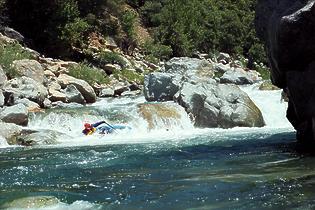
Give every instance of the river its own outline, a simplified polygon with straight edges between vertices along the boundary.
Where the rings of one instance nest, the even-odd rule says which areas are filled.
[[[135,112],[137,104],[145,102],[142,97],[125,99],[102,99],[94,104],[80,109],[55,110],[48,113],[33,115],[28,128],[56,130],[65,134],[58,137],[58,145],[42,145],[30,147],[9,146],[0,141],[0,208],[9,209],[26,209],[28,199],[41,197],[51,199],[52,202],[34,209],[178,209],[266,209],[314,209],[315,205],[315,162],[313,157],[299,154],[296,150],[296,143],[294,130],[285,118],[286,103],[280,101],[280,91],[258,91],[256,86],[241,87],[247,92],[262,111],[267,126],[261,128],[203,129],[194,128],[184,110],[178,110],[181,114],[180,120],[164,122],[155,121],[156,129],[148,131],[147,123]],[[82,136],[80,132],[84,121],[93,122],[105,118],[110,122],[130,125],[133,129],[129,131],[121,131],[111,135]]]

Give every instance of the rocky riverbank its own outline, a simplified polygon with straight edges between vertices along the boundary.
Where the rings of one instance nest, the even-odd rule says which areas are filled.
[[[214,127],[229,128],[237,126],[248,127],[259,127],[264,126],[264,120],[260,111],[250,98],[237,85],[251,84],[261,81],[259,73],[242,67],[242,63],[233,59],[227,54],[221,53],[214,59],[205,54],[199,54],[194,58],[174,58],[164,63],[154,64],[144,60],[142,55],[136,51],[133,56],[124,55],[112,40],[98,47],[105,47],[107,52],[116,54],[124,64],[104,63],[103,68],[94,69],[110,79],[105,83],[101,84],[88,82],[70,75],[70,68],[81,66],[77,62],[67,61],[43,57],[38,52],[23,46],[23,50],[31,54],[31,58],[14,60],[10,67],[16,71],[18,76],[12,77],[4,67],[0,68],[0,104],[1,108],[0,113],[1,125],[0,136],[11,144],[23,144],[23,139],[16,137],[23,136],[27,139],[35,132],[27,129],[29,112],[43,112],[47,109],[59,107],[80,107],[97,101],[99,97],[124,97],[144,94],[145,99],[149,102],[155,102],[174,101],[184,107],[196,127]],[[0,44],[5,47],[14,44],[18,45],[24,39],[18,36],[18,32],[11,30],[11,36],[0,34]],[[95,50],[95,56],[99,56],[96,42],[90,46]],[[125,70],[129,74],[122,74]],[[143,78],[144,82],[138,79]]]

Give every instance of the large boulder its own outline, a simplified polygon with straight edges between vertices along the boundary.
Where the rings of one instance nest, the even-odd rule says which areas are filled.
[[[193,116],[195,122],[195,126],[200,127],[212,127],[230,128],[238,126],[241,127],[261,127],[265,125],[262,115],[260,111],[247,94],[234,85],[216,84],[198,84],[184,83],[183,87],[176,97],[177,102],[185,108],[187,112]]]
[[[56,197],[50,196],[36,196],[32,197],[25,197],[19,198],[15,200],[2,204],[1,204],[0,208],[3,209],[38,209],[53,208],[53,206],[56,206],[59,202],[59,201]]]
[[[315,84],[314,80],[315,74],[315,1],[287,0],[281,0],[277,1],[271,0],[259,0],[257,7],[255,24],[257,33],[264,42],[266,46],[269,59],[271,66],[271,77],[273,84],[285,90],[289,98],[289,105],[287,113],[287,117],[297,131],[297,139],[303,141],[314,143],[315,139],[315,92],[314,94]]]
[[[13,123],[19,125],[26,126],[28,123],[28,110],[26,106],[22,104],[18,104],[12,106],[3,108],[0,112],[0,119],[4,122],[9,123]]]
[[[175,94],[179,91],[180,87],[180,82],[177,77],[172,74],[155,72],[145,76],[144,83],[144,95],[147,101],[172,101]]]
[[[165,63],[165,72],[168,73],[176,75],[180,75],[180,77],[184,77],[188,80],[193,81],[196,83],[201,82],[206,82],[211,78],[214,76],[214,68],[211,63],[206,60],[201,60],[196,58],[180,57],[175,57]]]
[[[84,98],[81,93],[80,93],[76,87],[77,86],[70,84],[72,85],[68,85],[64,91],[64,92],[66,96],[67,102],[69,102],[69,103],[73,102],[81,104],[85,104],[86,102]]]
[[[33,79],[38,82],[42,84],[44,81],[44,70],[40,63],[38,61],[34,60],[26,59],[22,59],[24,60],[17,60],[13,62],[13,66],[17,71],[20,75],[28,77]]]
[[[60,74],[58,78],[58,83],[60,84],[62,88],[66,88],[69,85],[74,85],[77,89],[82,95],[88,104],[89,103],[94,103],[96,100],[96,95],[94,90],[86,81],[74,78],[74,77],[64,74]]]
[[[22,98],[26,98],[39,104],[42,105],[43,101],[44,101],[48,94],[47,89],[40,83],[30,78],[23,76],[24,77],[16,78],[10,80],[5,84],[3,88],[3,92],[5,97],[5,103],[9,105],[11,105],[15,104],[17,100]]]

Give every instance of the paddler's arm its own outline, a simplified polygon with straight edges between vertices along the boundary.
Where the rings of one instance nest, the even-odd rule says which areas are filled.
[[[93,127],[96,127],[104,123],[105,123],[105,121],[102,121],[92,124]]]

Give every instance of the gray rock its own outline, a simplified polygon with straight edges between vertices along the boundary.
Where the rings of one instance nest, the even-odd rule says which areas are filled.
[[[52,102],[51,105],[51,107],[56,108],[80,108],[84,106],[82,104],[71,102],[73,103],[65,103],[61,101],[55,101],[57,102]]]
[[[94,90],[86,81],[78,79],[75,78],[65,74],[61,74],[58,78],[58,83],[62,86],[60,87],[65,88],[69,85],[74,85],[80,92],[88,104],[89,103],[94,103],[96,100],[96,95]]]
[[[0,119],[4,122],[9,123],[13,123],[19,125],[26,126],[28,123],[28,110],[25,105],[21,104],[17,104],[9,107],[5,107],[0,113]]]
[[[52,102],[47,98],[46,97],[43,103],[43,107],[46,108],[51,108],[52,106]]]
[[[64,91],[64,94],[65,92],[67,102],[71,103],[72,102],[78,103],[81,104],[85,104],[86,102],[83,96],[82,95],[74,85],[70,84],[71,85],[68,85]]]
[[[0,65],[0,88],[3,87],[4,83],[7,81],[7,77],[4,71]]]
[[[231,58],[229,54],[220,52],[217,58],[217,60],[218,62],[223,64],[227,64],[231,62]]]
[[[21,43],[25,41],[23,40],[25,39],[23,35],[17,31],[13,29],[8,27],[4,27],[3,33],[5,33],[3,34],[10,38],[16,40]]]
[[[27,108],[29,112],[35,112],[40,110],[40,108],[39,104],[36,103],[25,98],[21,99],[18,99],[16,102],[16,104],[23,104]]]
[[[252,84],[261,80],[258,73],[254,71],[244,71],[243,69],[239,68],[235,68],[235,69],[228,71],[226,71],[220,79],[220,83],[229,83],[239,85]]]
[[[14,200],[10,202],[5,203],[0,206],[1,209],[31,209],[46,208],[50,206],[56,205],[60,202],[59,201],[56,197],[50,196],[35,196],[33,197],[25,197]]]
[[[42,84],[44,81],[44,70],[40,63],[39,62],[35,60],[24,59],[22,60],[17,60],[13,62],[13,67],[18,71],[20,75],[28,77],[33,79],[38,82]]]
[[[72,138],[66,135],[66,134],[51,130],[23,130],[21,134],[17,137],[16,142],[17,140],[17,144],[25,146],[44,145],[53,145],[58,144],[57,138]]]
[[[114,89],[114,95],[117,96],[121,96],[123,92],[130,91],[130,90],[127,85],[117,85],[119,86],[115,86]]]
[[[20,135],[23,129],[22,127],[12,123],[7,123],[0,121],[0,136],[1,136],[7,140],[8,144],[15,144],[16,140],[16,137]]]
[[[103,88],[100,92],[100,93],[99,97],[113,97],[115,93],[114,94],[114,89],[110,88]]]
[[[264,126],[264,121],[261,112],[251,100],[246,93],[240,90],[237,86],[220,84],[198,84],[196,85],[188,83],[184,83],[183,87],[176,97],[177,102],[185,108],[188,113],[193,115],[196,127],[213,127],[230,128],[238,126],[243,127],[260,127]]]
[[[181,85],[180,86],[180,82],[173,74],[156,72],[145,76],[144,83],[144,95],[147,101],[172,101],[174,96],[179,90]]]
[[[4,105],[4,98],[5,100],[3,93],[1,89],[0,91],[0,107],[3,107]]]
[[[48,93],[45,87],[41,84],[30,78],[23,76],[23,77],[10,80],[5,84],[3,88],[3,92],[5,97],[5,104],[7,104],[11,105],[15,104],[18,99],[26,98],[39,104],[42,106],[43,100],[47,97]]]
[[[184,77],[186,79],[184,80],[192,81],[195,83],[202,82],[206,82],[214,76],[214,68],[212,64],[210,62],[206,60],[202,60],[194,58],[180,57],[182,58],[173,58],[167,62],[165,64],[165,72],[168,73],[176,75],[180,75],[180,77]]]

